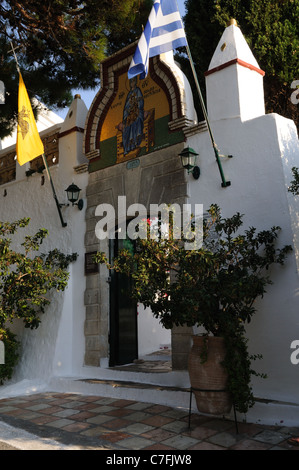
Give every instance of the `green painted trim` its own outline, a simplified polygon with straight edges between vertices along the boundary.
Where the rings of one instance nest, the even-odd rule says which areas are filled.
[[[170,132],[168,128],[169,119],[169,115],[155,121],[154,131],[155,133],[154,144],[147,153],[145,147],[142,147],[138,155],[138,158],[147,155],[149,155],[154,152],[168,147],[184,141],[184,134],[182,130]],[[115,165],[117,157],[117,141],[116,137],[113,137],[100,143],[100,158],[90,162],[89,169],[90,173]]]

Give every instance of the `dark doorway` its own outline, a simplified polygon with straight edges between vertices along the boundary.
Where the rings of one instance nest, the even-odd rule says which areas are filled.
[[[110,354],[109,365],[110,367],[132,363],[138,356],[137,327],[137,306],[135,301],[131,298],[132,282],[128,276],[114,272],[111,273],[110,294],[110,333],[109,337],[110,347]],[[115,240],[110,240],[110,254],[111,260],[118,254],[121,249],[125,248],[130,250],[134,250],[134,242],[128,239],[123,240],[118,238],[118,232],[117,231]]]

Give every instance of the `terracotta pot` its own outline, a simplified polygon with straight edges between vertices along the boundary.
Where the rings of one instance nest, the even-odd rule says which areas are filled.
[[[225,357],[225,347],[224,338],[214,337],[192,336],[193,344],[189,356],[188,365],[188,369],[190,377],[190,381],[196,401],[198,410],[200,412],[217,415],[229,413],[232,407],[232,401],[230,395],[226,390],[228,377],[226,371],[221,363]],[[205,351],[205,347],[207,347],[207,359],[203,364],[201,355]],[[199,388],[201,391],[194,390]]]

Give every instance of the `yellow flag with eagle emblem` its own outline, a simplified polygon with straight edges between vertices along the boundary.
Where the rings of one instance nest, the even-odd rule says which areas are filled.
[[[21,74],[20,72],[19,77],[18,107],[17,146],[16,144],[17,155],[17,159],[20,165],[24,164],[43,154],[44,152],[44,147],[38,132],[29,97]]]

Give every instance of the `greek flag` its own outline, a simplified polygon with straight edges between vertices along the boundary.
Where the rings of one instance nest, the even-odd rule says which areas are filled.
[[[176,0],[155,0],[154,4],[149,17],[148,21],[139,41],[128,72],[128,78],[131,79],[139,74],[141,79],[147,77],[149,62],[149,58],[182,46],[186,46],[187,42],[182,22]]]

